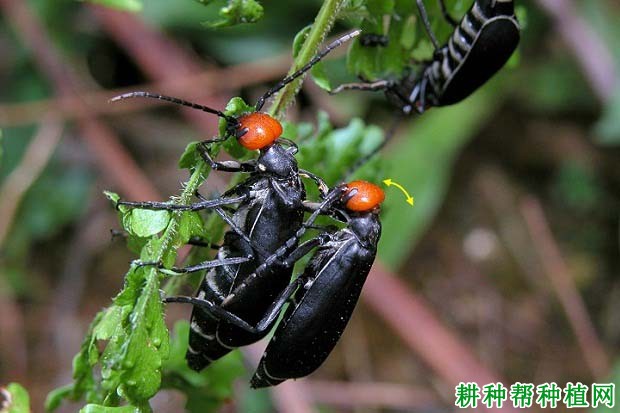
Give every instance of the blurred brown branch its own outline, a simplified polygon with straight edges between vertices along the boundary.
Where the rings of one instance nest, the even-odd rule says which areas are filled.
[[[494,372],[483,366],[460,339],[435,316],[424,299],[413,292],[395,275],[390,272],[381,263],[376,262],[363,290],[363,296],[366,303],[378,314],[385,319],[387,323],[422,360],[449,386],[453,388],[460,382],[475,382],[481,385],[498,382],[508,383]],[[501,411],[508,412],[516,411],[505,406]],[[489,409],[489,411],[500,411],[497,409]]]
[[[604,348],[597,334],[584,302],[580,295],[572,277],[569,269],[552,234],[539,201],[530,195],[521,204],[521,210],[532,241],[551,284],[565,312],[576,337],[582,353],[595,379],[600,379],[606,377],[609,371],[609,362]]]
[[[63,127],[60,121],[53,117],[47,115],[40,124],[38,131],[27,147],[19,164],[6,179],[0,189],[0,251],[3,246],[23,197],[27,191],[40,175],[42,171],[47,164],[62,136]]]
[[[109,36],[114,39],[147,75],[154,80],[163,81],[171,81],[198,74],[204,70],[204,65],[197,56],[181,47],[172,40],[142,20],[138,16],[104,7],[94,5],[90,8]],[[217,130],[218,118],[214,116],[206,116],[199,111],[189,108],[182,108],[183,115],[203,133],[208,135]],[[189,100],[199,100],[207,105],[220,108],[224,107],[228,99],[224,96],[208,89],[194,88],[193,93],[184,97]]]
[[[75,108],[81,115],[78,124],[81,136],[86,142],[99,164],[101,170],[121,188],[129,197],[140,199],[156,199],[158,195],[156,189],[137,166],[111,130],[97,119],[89,110],[85,103]],[[0,0],[0,7],[6,17],[6,21],[11,23],[21,40],[32,50],[34,59],[44,75],[49,79],[58,95],[79,98],[79,80],[70,67],[64,64],[39,21],[29,8],[27,2],[19,0]]]
[[[596,32],[578,12],[572,0],[536,0],[540,7],[547,12],[554,22],[557,30],[572,51],[597,97],[603,102],[607,102],[612,97],[619,75],[615,66],[611,52]]]
[[[143,109],[144,107],[162,105],[164,102],[137,99],[132,101],[127,101],[122,104],[108,104],[108,99],[121,94],[136,90],[147,90],[177,96],[186,96],[194,94],[196,90],[209,90],[215,93],[225,92],[276,79],[288,69],[291,59],[285,55],[280,55],[275,57],[241,64],[221,69],[212,68],[200,73],[180,77],[111,91],[84,91],[79,98],[72,96],[64,96],[32,102],[0,105],[0,124],[4,126],[12,126],[37,122],[43,113],[51,113],[66,120],[78,118],[85,114],[77,108],[86,102],[90,109],[90,114],[119,114]]]

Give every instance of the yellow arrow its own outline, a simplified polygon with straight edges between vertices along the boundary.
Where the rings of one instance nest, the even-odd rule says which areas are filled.
[[[387,179],[382,182],[388,187],[393,185],[400,189],[405,195],[407,199],[406,198],[406,202],[412,206],[414,205],[414,198],[411,196],[409,194],[402,185],[399,184],[394,182],[390,179]]]

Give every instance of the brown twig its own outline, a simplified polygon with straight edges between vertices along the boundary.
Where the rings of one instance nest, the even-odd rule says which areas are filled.
[[[143,71],[151,78],[160,81],[178,79],[188,76],[195,75],[203,71],[203,65],[196,56],[185,50],[158,31],[150,27],[143,21],[134,15],[105,7],[93,5],[91,9],[102,25],[104,30],[132,57]],[[183,108],[182,112],[184,116],[205,134],[211,134],[217,130],[218,118],[214,116],[204,116],[204,113],[188,108]],[[218,95],[207,89],[200,89],[196,88],[192,94],[186,97],[191,100],[200,100],[207,105],[220,108],[225,106],[227,100],[223,95]]]
[[[538,5],[547,12],[554,21],[556,29],[572,51],[576,58],[597,97],[603,102],[609,101],[617,84],[618,75],[611,52],[596,32],[578,13],[572,0],[537,0]]]
[[[61,138],[63,129],[61,123],[56,119],[47,115],[41,122],[38,132],[29,144],[20,163],[9,175],[0,189],[0,251],[10,230],[19,206],[24,195],[34,182],[39,176],[51,157],[57,145]]]
[[[0,125],[11,126],[34,123],[38,121],[43,113],[51,113],[62,119],[76,119],[84,114],[76,108],[86,102],[92,114],[119,114],[134,111],[141,110],[145,107],[163,104],[163,102],[144,100],[138,100],[128,101],[122,104],[107,104],[108,99],[121,94],[136,90],[156,91],[160,93],[183,97],[194,94],[196,90],[208,90],[214,93],[222,93],[279,78],[290,66],[291,58],[283,54],[270,58],[236,65],[225,68],[210,69],[199,73],[161,81],[109,91],[97,91],[83,92],[80,99],[70,96],[64,96],[32,102],[0,105]]]
[[[586,307],[572,278],[568,267],[552,234],[540,204],[535,198],[530,196],[523,200],[520,207],[535,250],[538,252],[541,262],[557,296],[565,312],[576,337],[582,353],[595,379],[605,378],[609,370],[609,363],[607,355],[590,318]]]
[[[85,140],[91,151],[95,155],[101,169],[111,179],[128,195],[136,199],[157,199],[158,195],[156,190],[147,178],[142,173],[113,133],[107,126],[100,122],[90,113],[88,106],[84,104],[76,108],[81,114],[81,118],[78,122],[81,137]],[[35,15],[31,13],[27,3],[20,0],[0,0],[0,7],[6,17],[6,21],[11,23],[22,40],[33,52],[35,61],[43,73],[51,82],[58,95],[79,97],[79,81],[71,69],[64,64]]]

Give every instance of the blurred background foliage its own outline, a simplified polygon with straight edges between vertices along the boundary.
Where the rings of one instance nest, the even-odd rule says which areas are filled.
[[[620,194],[620,5],[615,0],[563,0],[558,11],[545,0],[517,1],[525,28],[517,55],[495,78],[463,103],[407,119],[384,154],[381,170],[374,163],[369,170],[377,182],[392,177],[417,198],[412,210],[392,187],[384,209],[380,259],[415,294],[419,294],[450,333],[461,338],[467,349],[509,384],[518,381],[532,383],[605,380],[617,358],[620,341],[618,210]],[[50,390],[71,381],[71,361],[92,318],[121,289],[128,262],[134,257],[117,237],[110,242],[109,229],[119,229],[115,212],[100,193],[109,188],[129,197],[109,173],[120,165],[102,165],[75,117],[81,112],[71,107],[52,117],[46,114],[64,106],[54,97],[66,69],[38,64],[35,56],[46,51],[41,42],[24,42],[32,22],[9,12],[18,0],[0,0],[0,128],[0,384],[19,380],[29,391],[36,412]],[[134,159],[164,200],[188,177],[176,164],[187,143],[217,133],[215,120],[198,125],[175,108],[140,105],[111,109],[99,90],[146,87],[223,108],[230,97],[240,95],[251,103],[288,69],[292,38],[315,17],[321,1],[288,2],[263,1],[264,15],[255,23],[214,30],[207,27],[235,18],[234,9],[222,16],[220,2],[206,5],[190,0],[129,2],[139,13],[128,19],[115,12],[74,0],[28,0],[26,11],[39,20],[44,38],[79,79],[78,94],[123,143],[124,154]],[[386,318],[364,302],[357,310],[344,338],[323,368],[301,385],[306,398],[326,411],[348,411],[359,408],[420,412],[446,408],[453,403],[451,383],[423,354],[385,326]],[[395,112],[381,94],[347,92],[332,97],[306,81],[296,103],[286,114],[301,138],[323,130],[327,144],[302,144],[301,163],[315,164],[328,156],[348,156],[334,147],[345,140],[354,146],[376,143],[380,129],[387,129]],[[387,48],[371,53],[354,46],[355,60],[338,53],[323,65],[332,85],[355,79],[347,69],[369,76],[396,76],[403,68],[403,48],[412,47],[418,60],[433,53],[417,22],[404,19],[386,26],[383,20],[373,20],[352,0],[333,33],[357,27],[376,32],[389,30],[392,41]],[[226,398],[225,411],[266,412],[284,406],[279,393],[248,390],[245,376],[233,388],[209,386],[217,403]],[[167,390],[153,400],[154,411],[171,411],[185,404],[185,395]],[[410,16],[414,1],[366,1],[373,15],[393,6]],[[434,0],[426,3],[440,38],[445,39],[451,29],[438,16]],[[214,195],[227,189],[226,177],[213,175],[203,193]],[[222,383],[243,372],[238,354],[222,372]],[[180,369],[183,350],[175,340],[168,366]],[[211,75],[200,77],[192,64],[168,54],[170,45]],[[187,308],[167,307],[167,321],[187,319]],[[328,388],[345,390],[344,381],[353,383],[351,396],[330,399]],[[460,17],[471,1],[448,1],[453,16]],[[166,80],[157,69],[179,67]],[[198,387],[209,381],[186,375]],[[363,393],[376,396],[363,407]],[[174,390],[183,381],[164,383]],[[187,77],[192,84],[172,84]],[[153,38],[166,39],[158,49]],[[182,323],[174,336],[184,336]]]

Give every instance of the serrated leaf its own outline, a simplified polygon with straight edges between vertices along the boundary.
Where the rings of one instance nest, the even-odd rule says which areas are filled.
[[[186,147],[178,163],[179,168],[184,169],[191,169],[195,168],[198,163],[202,161],[200,155],[197,150],[197,146],[200,142],[190,142]]]
[[[28,393],[22,386],[17,383],[11,383],[4,389],[8,394],[8,406],[6,409],[2,409],[2,413],[30,413],[30,399]]]
[[[125,11],[133,12],[137,12],[141,10],[143,6],[141,1],[137,0],[86,0],[95,4],[99,4],[108,7],[118,9]]]
[[[163,210],[149,210],[134,208],[126,216],[124,223],[126,229],[133,234],[139,237],[147,237],[158,234],[166,228],[170,220],[170,215],[169,211]]]
[[[246,23],[255,23],[263,17],[264,11],[260,3],[254,0],[228,0],[227,5],[220,9],[218,14],[220,19],[213,21],[209,21],[202,23],[209,28],[221,28]],[[211,2],[201,1],[201,3],[206,4]]]
[[[107,340],[111,338],[117,329],[121,324],[122,318],[123,320],[122,308],[117,306],[113,306],[104,311],[103,315],[101,319],[93,329],[93,334],[94,340]]]
[[[74,382],[72,386],[61,389],[50,395],[49,406],[54,409],[62,398],[78,399],[83,398],[92,405],[89,409],[98,409],[129,403],[134,411],[151,412],[148,401],[160,389],[162,363],[169,355],[169,336],[164,321],[160,290],[160,273],[154,265],[132,265],[126,275],[123,289],[114,299],[112,306],[97,315],[92,323],[73,364]],[[170,214],[169,220],[145,211],[132,210],[121,208],[121,218],[141,235],[164,231],[160,237],[141,238],[146,241],[140,253],[140,257],[144,263],[162,263],[167,266],[173,266],[176,256],[176,246],[179,242],[179,237],[186,236],[195,225],[194,218],[190,216],[190,227],[179,232],[180,220],[185,214]],[[193,171],[179,199],[179,203],[189,203],[194,193],[205,178],[206,166],[200,162]],[[108,194],[113,201],[119,198],[114,194]]]
[[[205,233],[204,224],[201,216],[198,212],[188,211],[183,211],[179,221],[179,228],[176,243],[179,247],[188,243],[189,240],[193,237],[201,237]]]
[[[383,131],[379,127],[372,125],[366,125],[362,120],[355,118],[345,127],[338,129],[333,129],[325,112],[319,112],[316,138],[301,145],[298,157],[300,165],[304,169],[321,171],[321,176],[330,186],[343,179],[351,167],[356,164],[359,159],[372,152],[383,140]]]
[[[126,350],[122,361],[123,371],[121,378],[123,383],[118,389],[126,399],[136,404],[141,404],[151,398],[159,389],[161,382],[161,368],[163,360],[168,357],[169,346],[167,329],[163,321],[163,310],[158,288],[152,284],[146,287],[149,293],[143,294],[139,298],[134,311],[129,318],[131,328],[126,346]]]
[[[254,112],[254,106],[247,103],[240,97],[233,97],[227,104],[225,108],[224,113],[229,116],[238,117],[244,114]],[[224,135],[225,130],[220,130],[221,134]]]

